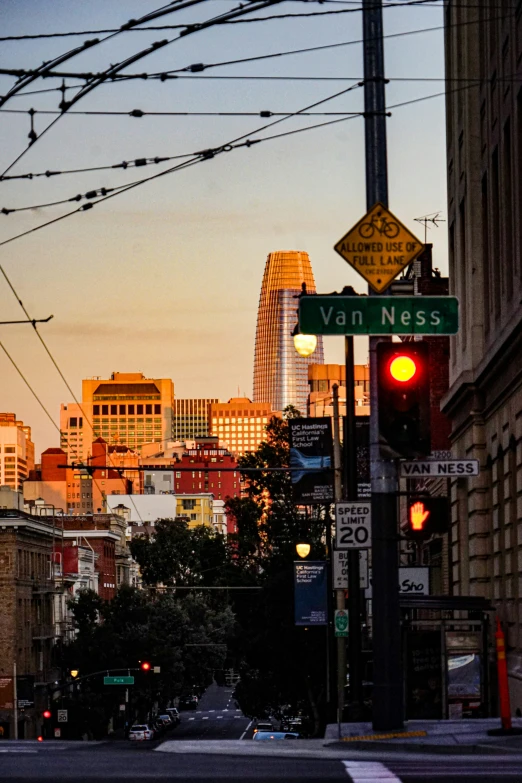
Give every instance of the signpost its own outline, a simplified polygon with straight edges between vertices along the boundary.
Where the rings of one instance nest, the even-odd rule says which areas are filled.
[[[387,289],[397,275],[421,253],[424,246],[406,226],[381,203],[376,203],[368,211],[335,246],[335,250],[361,275],[375,292],[380,293]]]
[[[62,723],[67,723],[68,721],[68,710],[66,709],[59,709],[57,712],[57,722]]]
[[[348,637],[348,627],[349,619],[347,610],[341,609],[343,610],[336,610],[334,619],[335,635],[337,637]]]
[[[134,685],[134,676],[104,676],[104,685]]]
[[[344,501],[335,505],[336,529],[336,549],[369,549],[371,546],[371,502],[359,501]]]
[[[338,589],[345,590],[349,589],[348,574],[348,568],[349,550],[333,550],[333,589],[338,590]],[[369,586],[368,569],[368,550],[364,549],[359,549],[359,585],[361,589],[365,589]]]
[[[479,459],[450,459],[445,460],[406,461],[400,463],[400,477],[405,478],[453,476],[459,477],[478,476],[480,471]]]
[[[295,624],[308,626],[317,625],[328,625],[327,590],[327,578],[326,563],[322,561],[309,561],[307,562],[294,562],[294,598]]]
[[[458,298],[449,296],[382,296],[376,297],[332,295],[310,295],[299,297],[299,329],[304,334],[345,335],[449,335],[458,333]]]

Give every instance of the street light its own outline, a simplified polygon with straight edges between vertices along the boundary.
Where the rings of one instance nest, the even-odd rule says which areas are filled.
[[[296,551],[299,556],[304,559],[309,555],[311,548],[310,544],[303,541],[296,544]]]
[[[317,335],[307,335],[299,333],[295,333],[293,336],[294,344],[295,349],[300,356],[305,358],[313,354],[317,346]]]
[[[70,674],[73,679],[77,677],[79,673],[79,670],[73,669],[71,671],[70,669]]]

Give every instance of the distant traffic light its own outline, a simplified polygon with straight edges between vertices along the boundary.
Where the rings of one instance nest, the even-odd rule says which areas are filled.
[[[447,532],[450,523],[449,512],[449,503],[447,497],[427,497],[423,498],[413,497],[409,497],[407,504],[407,522],[406,535],[411,538],[422,540],[428,538],[434,534],[441,534]]]
[[[430,388],[429,365],[429,345],[424,342],[409,342],[407,343],[378,343],[377,348],[378,376],[377,380],[378,398],[379,433],[382,440],[398,455],[408,457],[425,456],[431,452],[430,423]]]
[[[52,714],[51,715],[51,711],[47,710],[45,710],[44,712],[43,710],[42,717],[45,719],[50,719]]]
[[[141,661],[140,667],[142,671],[150,671],[151,667],[151,665],[149,662],[145,661],[143,661],[142,663]]]

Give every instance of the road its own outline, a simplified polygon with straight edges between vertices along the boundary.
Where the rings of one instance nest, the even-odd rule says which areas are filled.
[[[240,739],[250,722],[236,706],[232,697],[233,687],[220,687],[213,683],[203,695],[196,710],[181,710],[181,724],[167,736],[173,740],[203,739],[212,740]]]
[[[264,756],[249,754],[253,741],[243,740],[244,752],[226,753],[227,741],[219,742],[223,749],[216,754],[214,743],[194,742],[192,752],[185,751],[189,741],[179,743],[179,752],[161,752],[150,743],[137,745],[122,742],[92,743],[51,741],[39,744],[33,741],[6,741],[0,743],[0,780],[16,783],[46,783],[51,780],[60,783],[93,783],[97,781],[115,783],[151,783],[155,781],[194,781],[198,783],[327,783],[334,780],[349,783],[470,783],[513,783],[522,779],[522,753],[515,756],[460,757],[389,753],[379,758],[363,752],[326,751],[323,758],[317,752],[308,758],[305,745],[301,751],[298,740],[283,751],[273,743]]]

